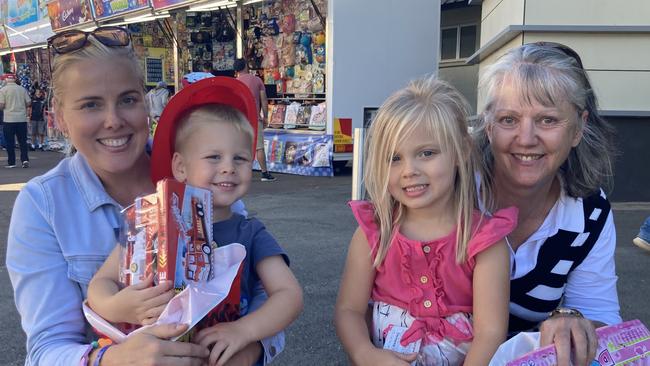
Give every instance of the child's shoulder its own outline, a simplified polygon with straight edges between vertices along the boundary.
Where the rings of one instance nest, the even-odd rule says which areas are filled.
[[[375,208],[373,204],[369,201],[361,200],[352,200],[347,203],[351,209],[353,214],[361,227],[376,225],[375,214]]]
[[[482,251],[502,240],[516,228],[517,222],[518,211],[516,207],[511,207],[499,210],[491,214],[482,213],[477,210],[474,211],[473,218],[473,225],[475,225],[469,245],[469,256],[470,258]]]

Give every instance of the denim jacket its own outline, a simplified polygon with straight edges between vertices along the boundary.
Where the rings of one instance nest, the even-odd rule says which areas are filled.
[[[16,305],[21,317],[21,323],[27,337],[27,357],[24,365],[78,365],[87,351],[93,334],[84,318],[81,304],[86,297],[89,282],[116,244],[121,220],[121,206],[108,195],[100,181],[81,154],[77,153],[72,157],[64,159],[52,170],[29,181],[19,194],[14,205],[9,228],[6,259],[8,272],[13,286]],[[283,348],[284,334],[278,334],[274,343],[278,352]],[[265,350],[264,360],[268,360],[269,351]],[[269,342],[262,342],[267,348]]]

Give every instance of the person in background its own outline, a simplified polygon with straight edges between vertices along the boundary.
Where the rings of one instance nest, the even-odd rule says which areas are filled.
[[[647,217],[642,225],[641,225],[639,233],[633,240],[633,243],[638,247],[645,250],[650,252],[650,217]]]
[[[192,71],[194,71],[183,76],[181,83],[182,87],[185,87],[198,81],[207,78],[213,77],[215,76],[212,72],[211,62],[199,62],[193,63]]]
[[[2,149],[6,149],[6,145],[3,132],[4,130],[4,111],[0,109],[0,145]],[[6,85],[5,81],[0,79],[0,89]]]
[[[273,181],[277,179],[268,171],[264,146],[264,137],[263,133],[265,125],[268,123],[268,102],[263,82],[260,78],[250,73],[245,59],[237,59],[234,63],[234,68],[237,74],[237,79],[243,82],[251,91],[255,99],[258,111],[261,111],[261,118],[258,119],[257,143],[256,150],[256,157],[261,169],[261,181]]]
[[[43,92],[41,89],[35,89],[34,96],[31,106],[31,124],[32,132],[31,130],[32,140],[31,149],[34,150],[38,149],[43,150],[43,145],[45,144],[46,128],[47,128],[44,116],[45,104],[45,100]]]
[[[16,168],[16,164],[15,147],[14,142],[17,137],[20,148],[20,157],[23,168],[28,168],[29,164],[27,136],[27,123],[30,111],[31,99],[27,90],[16,83],[15,75],[8,73],[5,77],[6,85],[0,89],[0,108],[4,113],[4,121],[3,131],[8,157],[6,168]]]
[[[169,91],[167,88],[167,84],[163,81],[159,81],[156,86],[147,93],[146,98],[147,103],[149,110],[149,115],[151,126],[151,134],[154,134],[156,125],[169,99]]]
[[[621,322],[616,285],[615,260],[616,234],[612,210],[604,190],[612,185],[613,128],[599,115],[594,91],[578,54],[567,46],[549,42],[537,42],[511,49],[485,70],[480,79],[480,90],[485,96],[485,106],[474,130],[476,142],[482,151],[483,165],[488,174],[483,178],[493,191],[487,210],[492,211],[511,206],[519,207],[518,226],[507,238],[511,257],[510,334],[539,329],[541,346],[555,344],[559,366],[568,366],[571,358],[574,366],[587,366],[594,359],[597,343],[595,328]]]

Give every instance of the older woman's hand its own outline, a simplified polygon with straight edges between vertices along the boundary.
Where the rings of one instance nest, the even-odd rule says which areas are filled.
[[[551,344],[555,344],[557,356],[557,366],[570,366],[572,361],[574,366],[589,366],[592,360],[594,360],[597,347],[597,338],[594,326],[590,320],[581,317],[569,315],[555,315],[543,322],[540,327],[541,336],[540,343],[541,347]]]

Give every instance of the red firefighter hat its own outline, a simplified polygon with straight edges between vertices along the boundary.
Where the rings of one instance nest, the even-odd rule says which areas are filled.
[[[161,116],[155,132],[151,157],[151,180],[155,183],[164,178],[173,177],[171,163],[174,150],[176,132],[178,124],[186,113],[200,106],[212,104],[222,104],[231,106],[242,112],[250,122],[254,132],[252,149],[254,154],[256,144],[258,124],[258,113],[255,99],[247,86],[238,80],[230,77],[217,76],[198,81],[184,88],[170,99]]]

